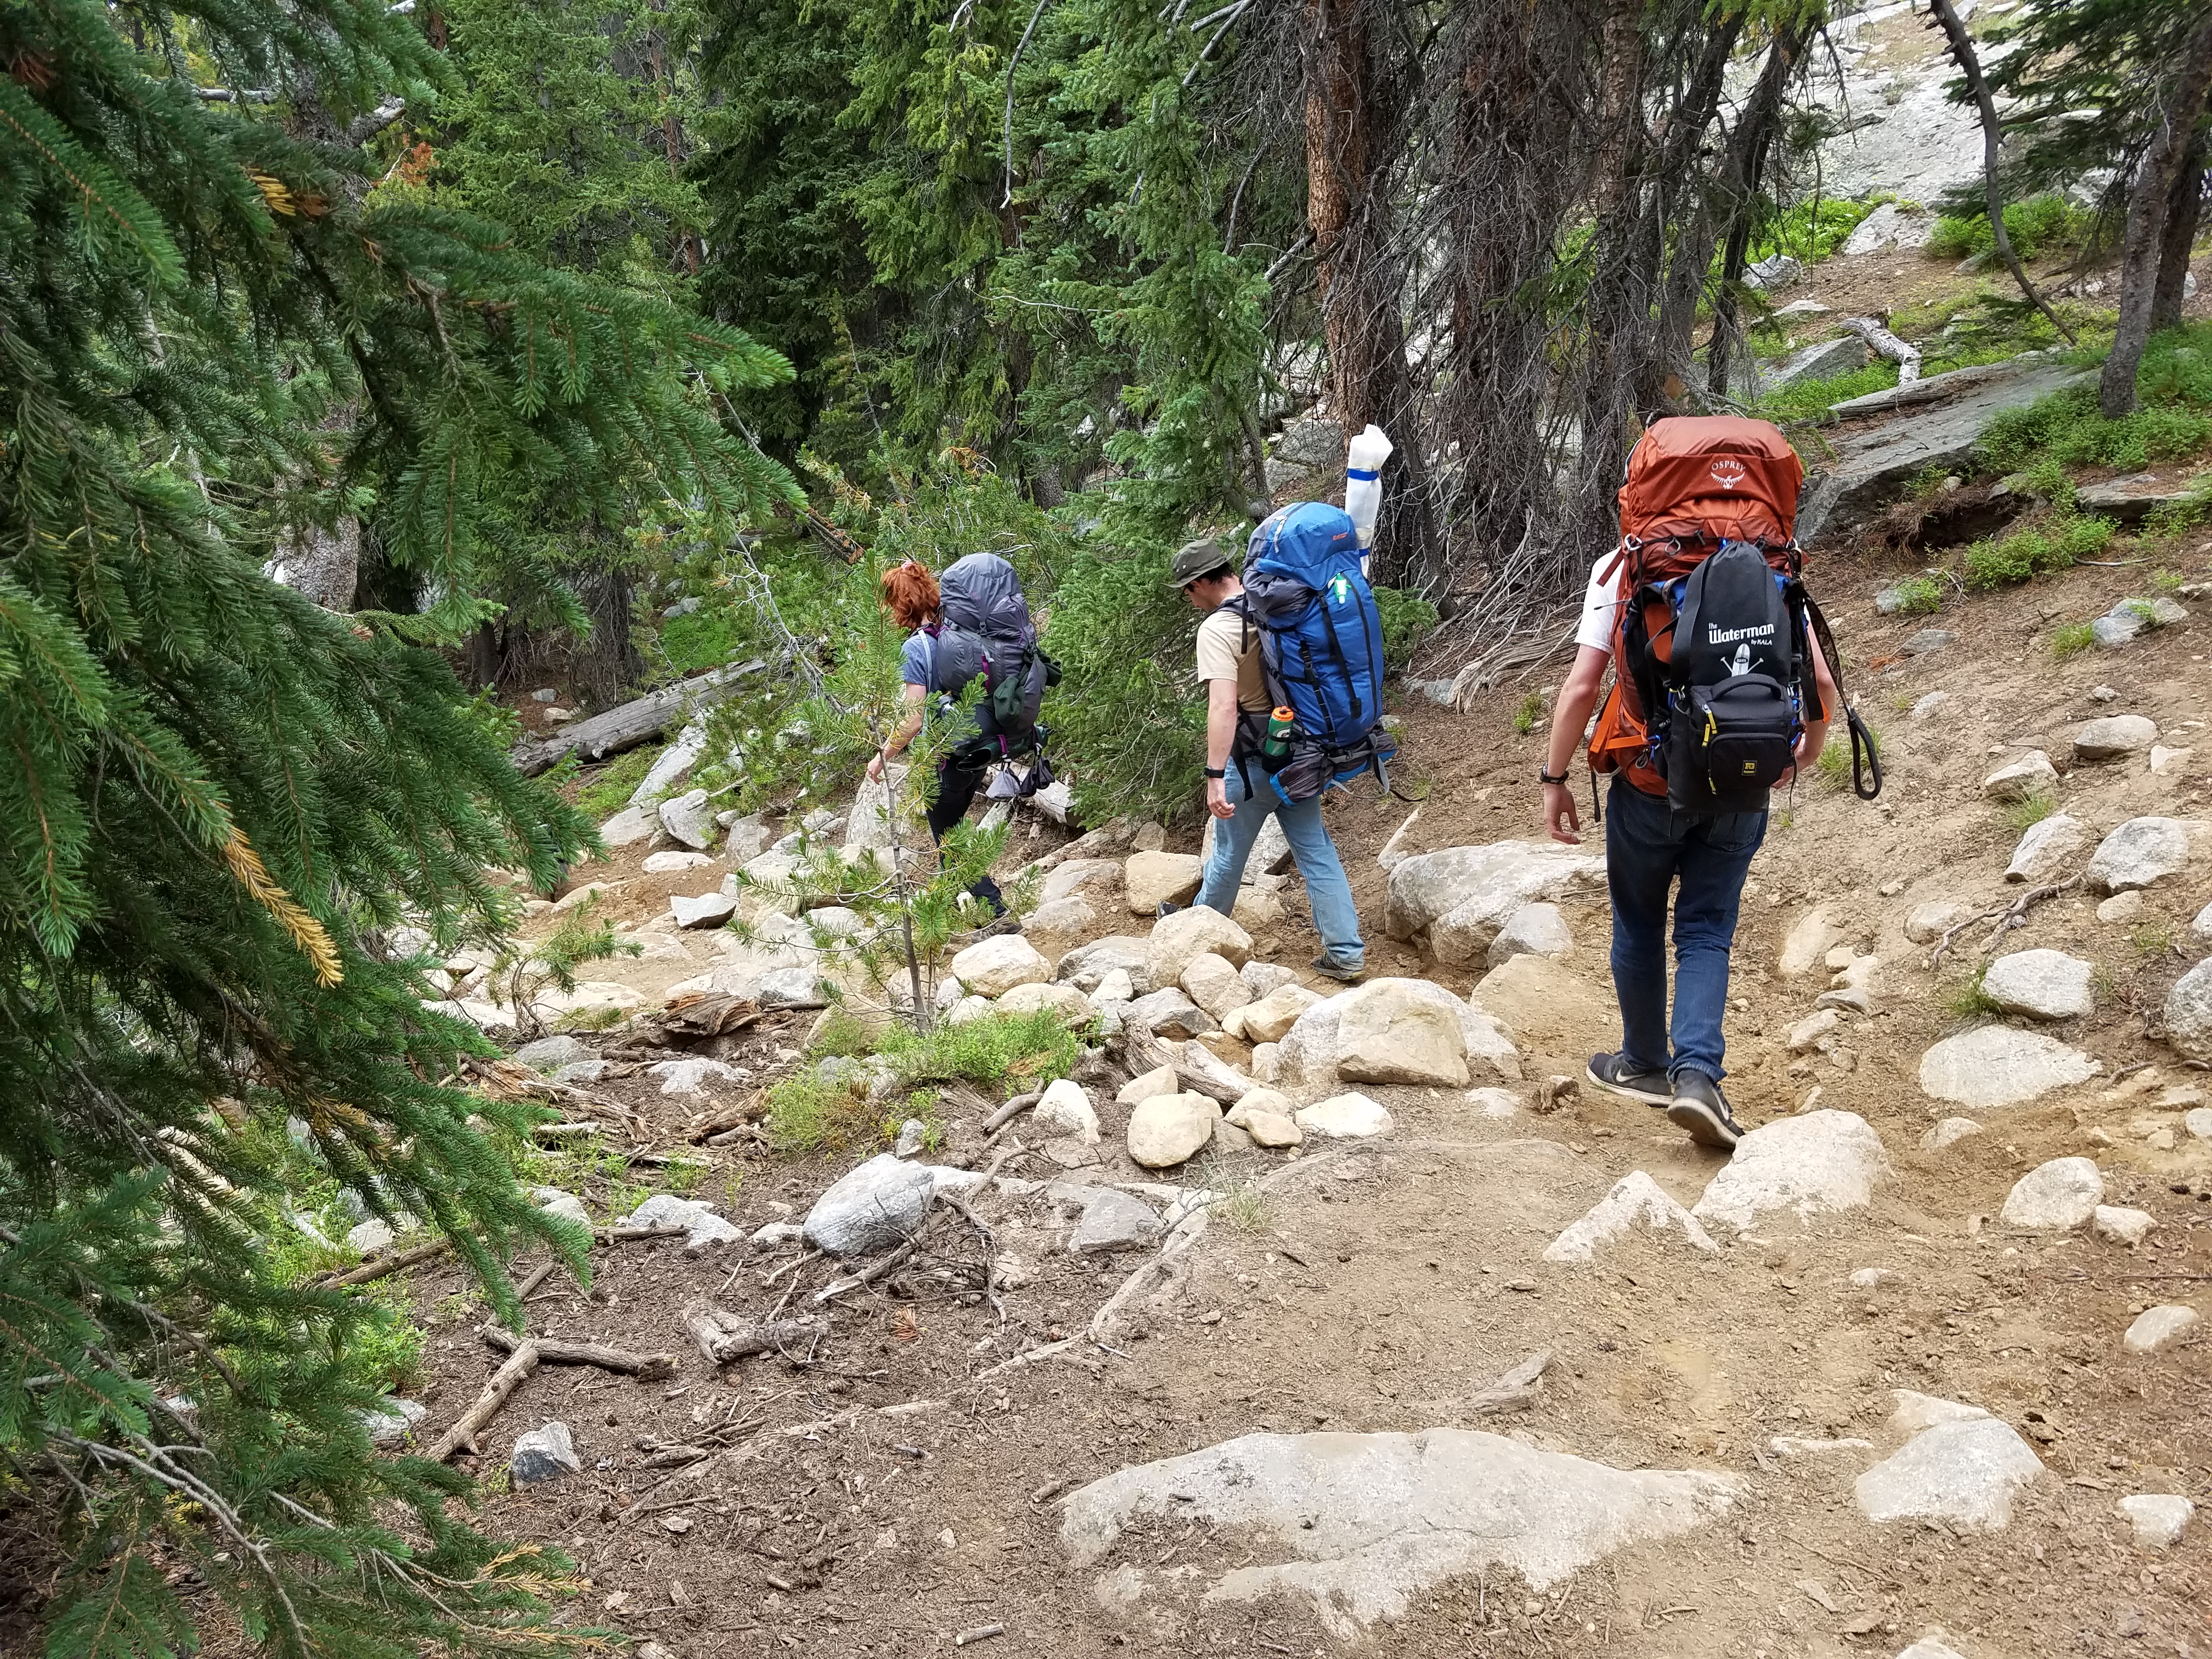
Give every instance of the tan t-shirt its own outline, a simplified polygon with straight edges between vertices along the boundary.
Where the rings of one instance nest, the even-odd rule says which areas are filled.
[[[1196,645],[1197,673],[1201,680],[1236,679],[1240,708],[1264,713],[1272,708],[1265,686],[1257,634],[1240,615],[1218,608],[1204,617],[1198,629]]]

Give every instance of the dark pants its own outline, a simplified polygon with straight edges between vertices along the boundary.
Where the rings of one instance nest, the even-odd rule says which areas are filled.
[[[1613,929],[1611,963],[1624,1029],[1623,1057],[1634,1068],[1675,1074],[1693,1069],[1717,1081],[1723,1076],[1723,1024],[1729,987],[1730,951],[1746,875],[1768,825],[1765,811],[1697,819],[1674,811],[1664,799],[1646,794],[1622,777],[1610,789],[1606,842]],[[1669,893],[1680,881],[1674,901],[1674,942],[1676,969],[1670,1048],[1665,946]]]
[[[983,758],[967,763],[950,755],[939,763],[937,797],[927,810],[926,821],[934,841],[941,842],[945,833],[965,817],[990,763]],[[1005,913],[1003,894],[988,873],[966,890],[983,903],[994,917]]]

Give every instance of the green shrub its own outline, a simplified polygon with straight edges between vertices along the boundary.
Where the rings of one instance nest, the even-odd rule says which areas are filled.
[[[1748,256],[1753,264],[1778,253],[1787,253],[1809,264],[1828,258],[1839,252],[1854,230],[1879,204],[1894,198],[1884,191],[1858,200],[1823,196],[1808,198],[1768,219],[1751,240]]]
[[[2090,647],[2095,641],[2094,625],[2087,621],[2063,625],[2053,631],[2050,647],[2057,660],[2065,660]]]
[[[1055,1011],[1042,1009],[1023,1014],[991,1014],[960,1025],[939,1024],[926,1035],[902,1025],[894,1028],[884,1037],[878,1051],[890,1060],[902,1084],[959,1079],[995,1084],[1018,1079],[1042,1082],[1066,1075],[1079,1058],[1080,1042]]]
[[[1941,611],[1945,592],[1944,583],[1938,578],[1925,574],[1900,580],[1894,588],[1899,612],[1910,615],[1930,614]]]
[[[2025,261],[2051,249],[2076,246],[2088,235],[2094,215],[2075,207],[2057,193],[2045,193],[2008,204],[2003,211],[2005,227],[2015,252]],[[1940,218],[1926,247],[1931,256],[1949,260],[1988,254],[1994,250],[1994,238],[1985,213],[1968,216],[1945,216]]]
[[[2153,461],[2191,456],[2212,443],[2212,323],[2199,322],[2164,331],[2152,339],[2137,378],[2142,408],[2118,421],[2108,421],[2099,412],[2096,388],[2085,385],[2052,394],[2024,409],[2008,411],[1992,422],[1978,445],[1986,460],[2002,472],[2021,471],[2045,459],[2066,468],[2104,464],[2125,471],[2139,470]]]
[[[2057,798],[2046,788],[2032,788],[2026,795],[2005,805],[2002,813],[2002,820],[2015,836],[2024,834],[2029,828],[2051,816],[2057,809]]]
[[[671,672],[678,678],[701,670],[725,665],[734,659],[744,641],[728,607],[703,606],[700,609],[669,619],[659,629],[659,650]]]
[[[1526,696],[1512,717],[1512,728],[1518,734],[1526,734],[1534,728],[1543,712],[1543,702],[1540,693],[1531,692]]]
[[[1845,374],[1820,380],[1801,381],[1758,399],[1757,413],[1779,424],[1820,418],[1832,404],[1896,386],[1898,380],[1898,364],[1883,360]]]
[[[2048,520],[2038,526],[2014,531],[2001,538],[1986,539],[1971,545],[1966,555],[1966,586],[1979,592],[2022,583],[2037,575],[2065,568],[2104,551],[2116,530],[2112,521],[2104,518],[2064,515]]]
[[[1394,668],[1402,668],[1412,658],[1422,640],[1435,628],[1439,619],[1436,607],[1411,590],[1378,585],[1373,589],[1381,617],[1385,664]]]
[[[1839,724],[1832,726],[1815,766],[1820,781],[1829,788],[1840,792],[1853,787],[1853,755],[1850,733]],[[1865,729],[1869,749],[1878,757],[1881,750],[1882,738],[1869,723]]]

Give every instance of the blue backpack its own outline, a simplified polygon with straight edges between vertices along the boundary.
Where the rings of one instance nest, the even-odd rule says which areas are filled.
[[[1299,803],[1369,770],[1387,787],[1384,765],[1395,753],[1395,741],[1382,729],[1383,659],[1381,615],[1364,574],[1354,522],[1342,509],[1320,502],[1288,505],[1269,516],[1252,533],[1242,578],[1245,592],[1228,605],[1257,630],[1267,693],[1273,704],[1291,710],[1296,726],[1280,752],[1270,752],[1265,714],[1241,714],[1236,758],[1249,795],[1255,761],[1281,802]]]

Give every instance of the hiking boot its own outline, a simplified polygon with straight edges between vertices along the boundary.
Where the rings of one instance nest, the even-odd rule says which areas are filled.
[[[1593,1056],[1586,1067],[1587,1079],[1606,1091],[1657,1108],[1668,1107],[1674,1097],[1674,1087],[1662,1071],[1637,1069],[1620,1053],[1603,1053]]]
[[[1335,961],[1325,954],[1316,957],[1311,965],[1315,972],[1327,978],[1348,984],[1359,984],[1366,976],[1366,970],[1364,966],[1347,965]]]
[[[1666,1110],[1670,1121],[1686,1131],[1698,1146],[1729,1152],[1737,1145],[1741,1133],[1719,1088],[1713,1079],[1695,1070],[1685,1070],[1675,1078],[1672,1099]]]

